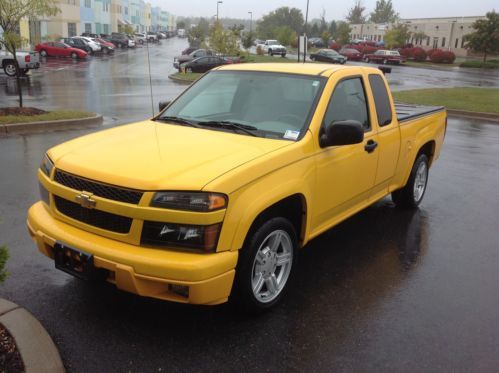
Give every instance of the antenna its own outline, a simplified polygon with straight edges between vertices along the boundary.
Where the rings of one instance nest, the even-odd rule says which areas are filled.
[[[148,66],[149,79],[150,87],[151,109],[152,109],[152,115],[154,118],[154,112],[153,93],[152,86],[151,67],[150,63],[149,46],[149,41],[146,37],[147,58]]]

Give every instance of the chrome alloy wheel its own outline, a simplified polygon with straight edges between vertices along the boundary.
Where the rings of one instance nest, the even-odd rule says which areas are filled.
[[[419,202],[421,200],[424,194],[426,188],[428,173],[428,168],[426,163],[422,161],[419,165],[415,176],[413,193],[415,202]]]
[[[4,68],[5,72],[8,76],[15,76],[17,72],[17,71],[16,67],[14,63],[7,63]]]
[[[256,254],[252,269],[252,278],[251,283],[254,296],[259,302],[268,303],[274,300],[284,288],[291,272],[293,257],[293,246],[291,238],[287,232],[283,230],[275,230],[268,235],[263,241]]]

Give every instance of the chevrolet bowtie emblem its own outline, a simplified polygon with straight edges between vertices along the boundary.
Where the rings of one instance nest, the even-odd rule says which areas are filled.
[[[88,192],[83,192],[82,192],[78,195],[75,198],[76,202],[78,202],[83,208],[92,209],[96,207],[96,201],[91,198],[93,194]]]

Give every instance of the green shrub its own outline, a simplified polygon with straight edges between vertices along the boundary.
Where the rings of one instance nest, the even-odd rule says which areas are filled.
[[[8,274],[5,269],[5,266],[7,261],[9,257],[9,253],[7,248],[4,246],[0,246],[0,283],[3,283]]]
[[[499,69],[499,63],[495,63],[491,61],[484,62],[480,61],[465,61],[459,65],[460,67],[471,68],[476,68],[495,69]]]

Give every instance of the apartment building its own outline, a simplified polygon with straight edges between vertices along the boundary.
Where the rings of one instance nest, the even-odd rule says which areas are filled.
[[[397,23],[407,25],[409,29],[416,37],[413,36],[408,42],[426,49],[438,48],[452,51],[458,56],[467,56],[469,52],[464,46],[464,36],[473,32],[472,24],[477,20],[486,18],[483,16],[468,16],[464,17],[426,18],[402,19]],[[350,35],[352,39],[369,39],[375,41],[383,41],[386,32],[395,26],[395,24],[352,24]]]
[[[176,16],[158,7],[154,7],[142,0],[57,0],[60,11],[56,16],[42,18],[34,20],[26,20],[21,22],[19,29],[22,37],[28,40],[30,45],[34,45],[44,40],[50,40],[78,35],[84,32],[103,34],[109,34],[113,32],[121,32],[126,25],[132,26],[137,32],[158,31],[174,31],[176,27]]]

